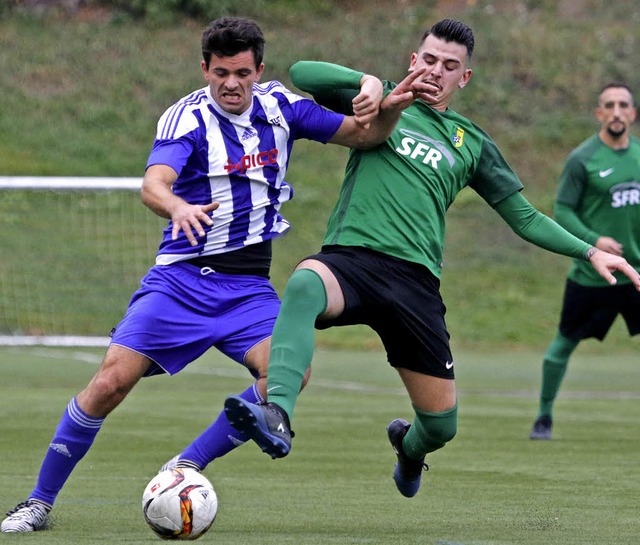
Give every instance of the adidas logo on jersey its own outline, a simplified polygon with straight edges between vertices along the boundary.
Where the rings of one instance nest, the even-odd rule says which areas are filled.
[[[243,142],[257,136],[257,132],[255,130],[251,128],[246,128],[241,137],[241,139]]]

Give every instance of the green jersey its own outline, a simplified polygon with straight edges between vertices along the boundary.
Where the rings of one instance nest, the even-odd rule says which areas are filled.
[[[492,206],[522,188],[522,184],[504,159],[492,139],[469,120],[451,110],[439,112],[420,100],[404,111],[392,135],[382,145],[370,150],[351,150],[339,199],[330,218],[323,244],[334,245],[361,246],[405,260],[422,264],[439,278],[441,272],[445,234],[445,214],[459,192],[466,186],[472,187]],[[388,91],[397,84],[385,82]]]
[[[636,270],[640,269],[640,141],[632,136],[626,149],[614,150],[602,142],[598,135],[593,135],[571,152],[561,176],[556,203],[566,206],[575,215],[556,213],[556,220],[571,232],[594,244],[599,236],[611,237],[622,244],[625,258]],[[575,260],[568,276],[572,280],[584,286],[605,286],[609,284],[584,260]],[[618,282],[631,282],[625,275],[617,274]]]
[[[577,258],[583,258],[590,245],[575,237],[532,207],[519,193],[523,186],[503,157],[492,139],[471,121],[449,109],[442,113],[421,101],[416,101],[404,111],[393,132],[385,142],[370,150],[351,150],[339,198],[330,218],[323,244],[365,247],[394,257],[426,266],[436,277],[440,277],[445,236],[445,215],[458,193],[468,185],[498,212],[519,236],[543,248]],[[362,73],[328,63],[300,61],[291,67],[290,74],[295,85],[311,94],[323,105],[343,113],[352,113],[352,100],[358,91]],[[386,93],[396,88],[396,83],[384,82]]]

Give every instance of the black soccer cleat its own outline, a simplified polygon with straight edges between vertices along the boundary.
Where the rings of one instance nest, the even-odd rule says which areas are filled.
[[[229,396],[225,401],[224,408],[226,417],[231,425],[237,430],[245,434],[259,445],[262,451],[270,455],[273,459],[285,457],[291,449],[291,440],[294,435],[290,428],[289,418],[284,410],[276,404],[270,403],[260,405],[248,402],[238,396]]]
[[[530,435],[530,439],[535,440],[552,440],[552,428],[553,424],[552,419],[549,415],[544,415],[537,418],[533,425]]]
[[[423,470],[428,471],[429,467],[424,461],[424,457],[419,460],[414,460],[406,456],[402,447],[402,442],[411,425],[406,420],[400,419],[394,419],[387,427],[387,432],[389,440],[397,457],[397,462],[394,469],[393,477],[396,485],[401,494],[406,497],[412,497],[416,495],[420,487],[422,474]]]

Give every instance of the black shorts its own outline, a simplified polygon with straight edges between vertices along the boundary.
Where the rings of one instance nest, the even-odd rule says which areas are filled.
[[[618,314],[622,315],[625,321],[630,335],[640,334],[640,294],[631,283],[618,286],[593,287],[583,286],[567,279],[564,295],[559,330],[562,335],[576,341],[592,337],[603,340],[610,329]]]
[[[424,266],[388,256],[365,248],[336,246],[325,246],[320,253],[308,257],[325,264],[337,278],[345,298],[345,311],[336,319],[316,320],[317,329],[325,329],[335,326],[363,324],[370,326],[379,336],[386,350],[388,362],[394,367],[407,369],[427,375],[449,379],[454,379],[453,361],[444,317],[446,310],[439,291],[440,281]]]

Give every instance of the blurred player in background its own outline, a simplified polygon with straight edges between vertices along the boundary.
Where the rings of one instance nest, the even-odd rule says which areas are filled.
[[[628,133],[637,115],[631,90],[623,83],[609,83],[601,90],[595,112],[600,128],[597,134],[593,135],[570,153],[561,177],[554,209],[555,219],[570,232],[600,249],[625,258],[636,269],[640,268],[640,141]],[[567,278],[559,326],[556,336],[545,352],[542,367],[542,379],[537,418],[530,433],[530,439],[547,440],[552,438],[553,406],[567,369],[569,358],[581,340],[592,337],[603,340],[618,315],[624,318],[630,335],[640,334],[640,296],[626,277],[620,275],[618,284],[611,286],[581,260],[575,260]]]
[[[264,399],[270,337],[281,302],[269,281],[272,239],[285,233],[290,225],[279,213],[281,204],[291,199],[293,191],[284,179],[294,140],[302,138],[357,147],[383,142],[399,117],[399,109],[414,101],[410,88],[400,88],[380,106],[383,93],[382,82],[373,76],[361,75],[361,91],[354,101],[354,117],[323,109],[312,100],[292,93],[276,81],[258,84],[263,71],[264,36],[254,21],[240,18],[225,18],[211,22],[202,35],[202,73],[208,85],[179,100],[161,116],[143,180],[142,200],[153,212],[169,219],[154,265],[141,282],[141,287],[133,296],[123,320],[116,327],[101,366],[86,388],[72,399],[65,410],[42,463],[36,485],[26,501],[18,504],[1,524],[2,532],[26,532],[45,529],[55,500],[77,463],[89,450],[107,415],[120,404],[141,377],[162,373],[175,374],[213,347],[247,368],[256,382],[238,396],[249,402],[261,403]],[[247,438],[230,426],[224,413],[171,463],[199,469],[243,443]]]
[[[368,150],[351,150],[340,196],[329,221],[321,252],[303,260],[289,279],[273,334],[267,383],[267,404],[257,404],[233,395],[224,402],[230,424],[250,436],[266,453],[275,458],[286,456],[292,445],[290,423],[302,382],[314,352],[314,325],[319,328],[366,323],[380,335],[389,362],[398,372],[406,388],[414,411],[413,424],[398,417],[387,426],[388,438],[398,457],[393,476],[399,492],[408,498],[417,494],[427,454],[441,448],[457,434],[457,405],[453,362],[445,320],[445,307],[439,291],[445,233],[445,214],[460,190],[469,185],[523,238],[545,249],[589,262],[608,281],[615,282],[611,272],[618,269],[633,278],[640,291],[640,276],[623,258],[601,251],[574,236],[532,207],[520,192],[523,186],[490,137],[470,121],[448,108],[454,92],[465,87],[472,74],[468,65],[475,45],[472,30],[461,22],[443,19],[424,34],[410,60],[409,71],[425,70],[419,79],[428,89],[403,113],[392,135],[381,145]],[[291,68],[292,82],[325,105],[347,113],[363,75],[329,63],[299,62]],[[385,82],[387,92],[396,84]]]

